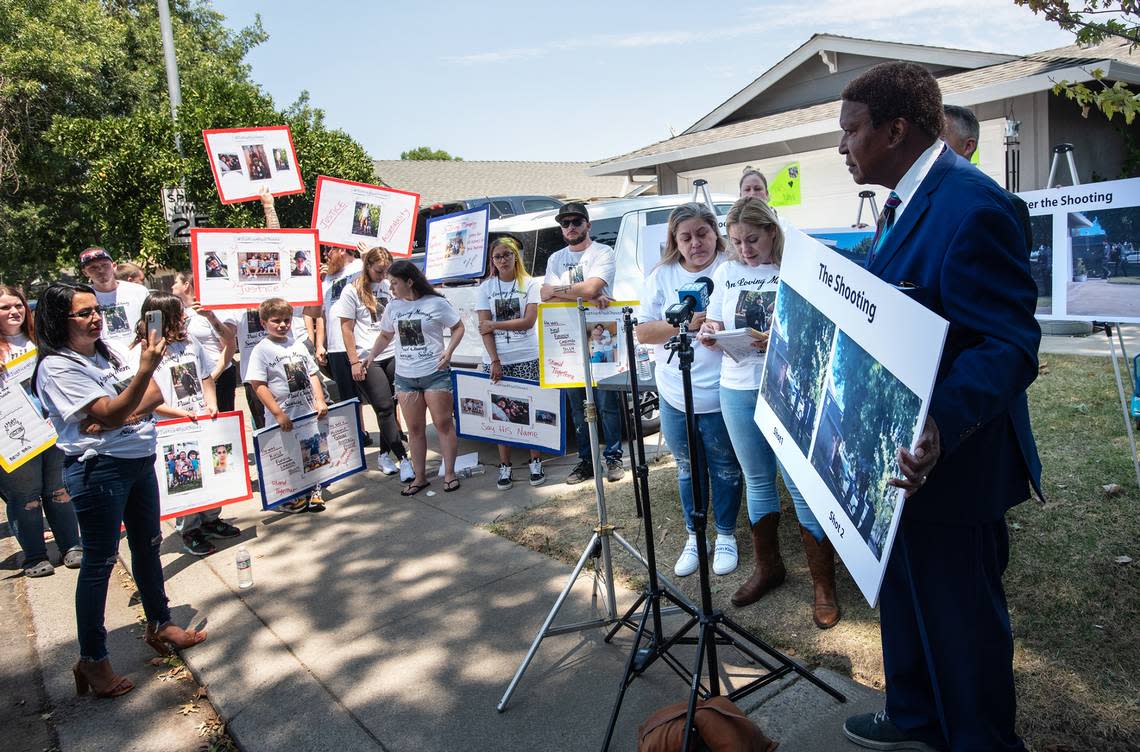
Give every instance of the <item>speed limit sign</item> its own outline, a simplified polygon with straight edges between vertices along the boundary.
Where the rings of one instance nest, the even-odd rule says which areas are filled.
[[[168,225],[169,238],[170,244],[190,244],[190,229],[204,225],[205,217],[197,213],[194,205],[186,200],[186,193],[184,188],[176,186],[165,186],[162,191],[164,217]]]

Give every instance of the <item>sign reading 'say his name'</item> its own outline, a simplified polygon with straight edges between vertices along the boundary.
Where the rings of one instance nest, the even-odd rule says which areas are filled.
[[[321,299],[317,237],[313,231],[300,229],[242,230],[219,228],[195,228],[191,233],[191,262],[200,303],[206,310],[255,307],[268,298],[281,297],[294,306],[320,305]]]
[[[273,196],[282,196],[304,192],[304,184],[288,125],[257,128],[215,129],[203,131],[205,147],[222,204],[230,204],[256,199],[262,187],[267,187]]]
[[[489,375],[480,372],[452,370],[454,405],[458,434],[462,437],[529,449],[541,450],[559,455],[565,454],[565,402],[560,391],[541,389],[536,382],[506,377],[493,384]]]
[[[903,492],[886,482],[901,475],[896,459],[898,446],[914,449],[924,424],[948,325],[946,321],[854,263],[790,226],[786,231],[785,250],[755,420],[827,534],[869,603],[875,605],[903,508]]]
[[[317,180],[311,226],[318,234],[320,243],[345,248],[355,249],[358,243],[386,248],[394,257],[409,257],[412,252],[420,196],[415,193],[323,176],[319,176]]]

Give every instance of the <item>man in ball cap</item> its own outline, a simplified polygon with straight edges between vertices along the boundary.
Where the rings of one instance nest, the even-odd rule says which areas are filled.
[[[143,285],[117,279],[114,260],[107,250],[101,247],[89,247],[82,251],[79,257],[79,267],[95,291],[98,303],[104,310],[103,338],[127,346],[134,337],[134,328],[141,315],[141,307],[149,292]]]

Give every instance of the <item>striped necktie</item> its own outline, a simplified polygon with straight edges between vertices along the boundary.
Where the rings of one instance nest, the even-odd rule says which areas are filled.
[[[895,211],[901,204],[901,198],[892,190],[885,202],[883,210],[877,223],[876,231],[866,265],[869,268],[883,241],[893,226],[895,218]]]

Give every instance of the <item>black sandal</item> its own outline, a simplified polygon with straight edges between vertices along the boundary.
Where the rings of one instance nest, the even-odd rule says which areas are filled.
[[[416,495],[422,490],[430,486],[430,482],[425,482],[421,484],[417,484],[413,483],[404,488],[401,492],[401,496],[408,497]]]
[[[453,479],[446,482],[444,488],[444,492],[449,493],[458,490],[461,486],[459,479]]]

